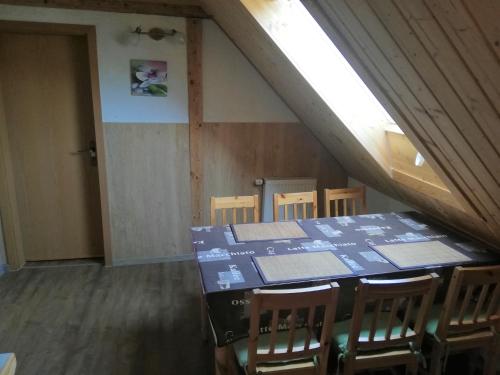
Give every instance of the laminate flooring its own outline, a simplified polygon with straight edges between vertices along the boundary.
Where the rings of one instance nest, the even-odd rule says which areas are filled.
[[[0,352],[15,352],[18,359],[18,370],[15,375],[152,375],[163,374],[196,375],[213,374],[213,347],[202,340],[200,335],[199,274],[194,260],[159,264],[109,268],[105,268],[97,262],[43,263],[35,264],[16,272],[10,272],[0,277]],[[477,356],[459,355],[449,357],[447,373],[480,373],[481,361],[477,362]],[[383,371],[376,374],[404,374],[404,369],[397,371]],[[336,365],[333,354],[330,373],[335,375]]]
[[[200,332],[199,281],[197,268],[193,261],[110,268],[97,264],[66,267],[30,268],[8,273],[0,278],[0,352],[15,352],[18,359],[18,375],[45,374],[55,375],[141,374],[213,374],[212,347],[201,340]]]

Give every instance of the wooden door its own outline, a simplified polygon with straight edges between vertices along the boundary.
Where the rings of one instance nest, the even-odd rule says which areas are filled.
[[[3,97],[9,146],[12,160],[24,251],[26,260],[70,259],[103,256],[103,248],[97,167],[89,152],[76,152],[89,148],[89,143],[95,139],[91,96],[89,62],[85,36],[39,35],[8,33],[1,33],[0,38],[0,87]]]

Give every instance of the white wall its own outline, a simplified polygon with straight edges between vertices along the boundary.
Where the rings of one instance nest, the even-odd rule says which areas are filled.
[[[98,61],[103,120],[105,124],[106,160],[108,167],[108,180],[112,236],[133,236],[138,227],[121,232],[121,222],[136,220],[144,224],[166,222],[171,216],[171,209],[182,200],[178,196],[170,195],[171,202],[162,198],[160,207],[155,199],[145,200],[143,211],[150,214],[147,223],[135,207],[133,199],[112,200],[136,188],[146,196],[153,197],[180,186],[189,187],[189,178],[185,181],[181,178],[171,178],[167,176],[183,176],[190,168],[183,163],[189,160],[185,154],[166,142],[160,152],[155,152],[149,139],[158,139],[160,133],[165,137],[170,137],[170,131],[186,135],[179,138],[169,138],[179,150],[188,146],[187,129],[183,124],[188,124],[187,62],[186,45],[171,40],[155,41],[143,36],[137,44],[123,41],[135,27],[140,25],[146,30],[152,27],[174,28],[185,33],[185,19],[181,18],[145,15],[0,5],[0,20],[7,20],[96,25]],[[213,21],[203,21],[204,39],[203,57],[204,120],[208,122],[297,122],[298,120],[255,69]],[[166,60],[168,65],[167,82],[169,93],[166,98],[140,97],[130,95],[130,59],[151,59]],[[168,246],[150,236],[141,244],[143,249],[150,249],[142,254],[145,258],[167,256],[189,250],[189,239],[185,240],[186,246],[182,247],[178,228],[170,228],[171,232],[155,227],[152,231],[163,230],[162,239],[169,242]],[[136,167],[146,165],[140,179],[134,179],[128,160],[119,154],[128,143],[126,137],[131,134],[142,152],[132,155]],[[112,241],[113,253],[117,259],[120,254],[130,256],[130,244],[122,244],[118,241]],[[149,185],[144,187],[144,180],[151,180],[167,186],[161,192]],[[165,153],[171,152],[177,156],[167,158],[169,162],[165,162]],[[161,171],[152,170],[151,165],[163,167]],[[127,212],[133,217],[124,217],[122,212]],[[160,125],[171,123],[168,129]],[[173,127],[174,123],[182,126]]]
[[[407,211],[415,211],[415,209],[380,192],[372,188],[367,186],[367,203],[368,213],[398,212]],[[351,177],[348,177],[348,187],[353,187],[363,185],[362,183],[358,181]]]
[[[0,20],[13,20],[91,25],[96,25],[100,87],[103,121],[119,123],[188,123],[187,94],[187,61],[185,44],[169,40],[154,41],[145,35],[136,44],[134,38],[126,42],[125,38],[132,35],[127,32],[140,25],[146,30],[152,27],[174,28],[185,33],[185,19],[177,17],[171,17],[72,10],[0,5]],[[143,59],[166,60],[168,65],[167,72],[167,84],[169,92],[167,97],[142,97],[130,95],[130,59]]]
[[[178,17],[171,17],[47,8],[0,5],[0,20],[10,20],[96,25],[100,87],[103,121],[114,123],[188,123],[187,86],[187,68],[186,45],[175,39],[156,41],[144,36],[138,41],[129,31],[140,25],[146,30],[152,27],[174,28],[185,33],[185,19]],[[212,20],[204,20],[203,25],[204,36],[203,68],[204,120],[208,122],[297,122],[298,119],[218,26]],[[142,59],[167,60],[167,84],[169,92],[167,97],[143,97],[130,95],[130,59]]]
[[[219,27],[213,20],[203,20],[203,91],[204,103],[203,114],[205,122],[298,122],[297,118],[281,99]]]

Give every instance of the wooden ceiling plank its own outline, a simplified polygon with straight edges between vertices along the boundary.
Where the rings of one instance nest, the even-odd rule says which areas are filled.
[[[384,52],[390,51],[386,44],[382,46],[370,45],[370,36],[376,36],[376,43],[379,43],[384,30],[382,26],[382,31],[371,29],[364,35],[352,36],[348,43],[356,45],[359,56],[375,76],[375,82],[381,76],[387,75],[381,84],[392,95],[393,107],[397,109],[398,115],[395,116],[393,112],[389,111],[397,121],[399,116],[405,118],[406,125],[401,124],[407,134],[418,149],[422,150],[419,144],[423,143],[418,139],[420,134],[427,134],[428,123],[433,121],[427,120],[428,115],[423,109],[417,110],[420,106],[417,101],[408,106],[403,102],[414,99],[411,87],[405,87],[406,82],[402,82],[401,77],[406,77],[408,72],[397,72],[390,69],[392,61],[397,58],[397,54],[389,53],[391,59],[384,57]],[[432,138],[432,141],[428,142],[424,148],[429,150],[432,155],[442,156],[435,158],[426,158],[437,172],[443,168],[447,176],[438,173],[443,180],[454,182],[446,185],[455,192],[459,191],[459,198],[462,197],[462,202],[470,202],[476,210],[486,216],[490,230],[497,230],[497,225],[493,217],[488,214],[484,214],[486,206],[477,200],[475,196],[477,189],[477,179],[467,170],[468,175],[464,177],[455,172],[454,166],[459,164],[453,158],[460,160],[459,150],[454,149],[447,143],[443,143],[448,156],[443,156],[440,149],[436,144],[443,145],[439,140],[439,135],[444,136],[439,130],[437,139],[435,131],[431,126],[431,133],[427,136]],[[340,22],[345,22],[347,26],[338,34],[349,35],[349,32],[356,28],[357,19],[348,14],[343,13],[331,22],[338,26]],[[333,8],[335,12],[345,11],[346,5],[343,1],[328,2],[324,1],[320,2],[326,10]],[[356,6],[366,5],[366,3],[357,1]],[[414,119],[421,117],[422,126]],[[416,124],[420,127],[416,133],[413,128]],[[472,183],[474,188],[468,188],[467,183]],[[436,161],[440,164],[440,168],[435,168]],[[404,59],[402,55],[399,64],[404,63]],[[380,60],[379,62],[373,61],[372,56]],[[366,23],[363,18],[364,25],[357,27],[362,29]],[[310,5],[316,2],[305,2]],[[451,170],[452,176],[447,177]],[[354,30],[359,34],[361,30]],[[470,205],[461,203],[466,207]],[[429,152],[424,152],[426,156]],[[450,158],[450,149],[452,157]]]
[[[450,5],[459,3],[463,4],[463,9],[474,22],[477,29],[480,30],[481,35],[488,44],[489,50],[494,59],[487,61],[488,69],[485,69],[488,76],[492,81],[498,93],[500,86],[498,82],[500,77],[488,73],[490,67],[495,68],[495,63],[500,65],[500,28],[498,20],[500,12],[500,2],[497,0],[453,0]],[[472,52],[473,57],[477,57],[475,54],[479,52],[483,58],[490,58],[483,55],[481,51],[476,52],[477,47],[474,43],[475,37],[468,35],[472,30],[465,30],[466,33],[463,39]],[[454,27],[462,34],[462,29],[455,24]],[[485,60],[481,60],[478,64],[483,66]],[[457,9],[463,10],[457,4]],[[451,21],[453,19],[450,14]]]
[[[476,177],[477,182],[483,186],[483,191],[489,201],[488,207],[494,208],[493,213],[500,214],[500,187],[498,179],[500,175],[500,160],[494,149],[484,143],[484,139],[475,127],[471,125],[474,121],[450,88],[439,69],[435,65],[434,60],[430,57],[393,4],[384,1],[382,6],[380,2],[374,1],[369,3],[372,8],[391,34],[401,50],[419,74],[429,92],[424,99],[432,98],[433,104],[426,106],[426,110],[431,113],[436,122],[440,119],[439,126],[445,133],[451,144],[460,149],[461,153],[468,157],[463,161]],[[481,152],[477,152],[475,146],[480,146]]]
[[[344,2],[336,2],[334,7],[330,7],[326,1],[321,1],[321,10],[316,1],[307,1],[306,4],[317,20],[320,16],[324,22],[320,22],[324,29],[335,42],[337,46],[343,46],[342,53],[351,61],[358,61],[358,72],[397,122],[404,129],[414,145],[424,154],[427,161],[444,182],[451,190],[462,206],[474,215],[478,209],[471,208],[480,205],[479,201],[470,202],[463,190],[472,191],[470,187],[461,178],[459,174],[449,172],[454,172],[453,156],[444,156],[441,149],[434,143],[433,138],[421,124],[429,121],[429,117],[397,72],[392,68],[389,60],[375,44],[370,42],[371,35],[359,24],[358,20],[350,11]],[[323,11],[342,30],[338,30],[323,17]],[[418,132],[407,130],[415,123],[419,128]],[[351,51],[346,45],[354,47],[355,51]],[[345,41],[341,36],[347,37]],[[456,155],[453,151],[450,155]],[[458,175],[459,181],[456,181]]]
[[[500,119],[489,98],[481,87],[484,81],[480,83],[464,57],[469,54],[466,49],[461,48],[460,52],[457,48],[460,38],[454,37],[456,43],[451,42],[452,37],[456,31],[447,26],[446,17],[450,12],[438,12],[436,18],[421,2],[410,2],[403,1],[395,3],[407,20],[415,34],[431,56],[447,81],[461,101],[464,107],[474,119],[476,127],[480,131],[476,133],[482,136],[482,143],[489,143],[489,147],[493,149],[498,158],[500,154],[500,144],[495,145],[491,140],[500,138]],[[491,69],[500,79],[500,65],[496,64],[495,68]],[[437,6],[432,7],[436,12]],[[497,100],[500,104],[500,95]],[[475,44],[480,44],[478,40]]]
[[[179,17],[200,18],[207,18],[208,16],[203,9],[199,6],[187,4],[183,4],[183,0],[173,1],[160,1],[124,0],[0,0],[0,4],[4,4],[56,8],[103,11],[109,12],[130,13],[158,15]]]
[[[488,97],[490,105],[494,107],[497,117],[500,113],[500,56],[496,55],[495,51],[487,37],[488,33],[483,32],[482,27],[487,27],[487,21],[478,24],[475,16],[477,11],[479,14],[484,7],[485,1],[477,0],[479,3],[469,10],[461,0],[442,1],[426,0],[425,2],[430,12],[434,15],[436,22],[438,22],[447,36],[470,70],[470,74],[476,79],[479,87],[484,91],[484,95]],[[498,15],[500,15],[500,4],[497,0],[497,11],[494,25],[498,25]],[[498,45],[495,50],[500,50]],[[500,32],[498,37],[500,41]]]
[[[470,187],[467,183],[477,181],[471,173],[464,179],[455,167],[462,164],[461,155],[446,142],[446,137],[441,131],[425,125],[434,120],[414,94],[413,90],[403,78],[413,77],[413,81],[419,80],[419,76],[400,52],[398,47],[389,36],[382,25],[372,22],[375,18],[365,2],[357,2],[357,17],[344,1],[336,1],[333,7],[331,3],[323,2],[325,10],[330,10],[328,17],[335,17],[335,25],[341,25],[344,21],[346,26],[340,31],[345,35],[352,32],[349,42],[351,46],[356,46],[359,58],[366,63],[370,63],[369,68],[377,76],[378,82],[395,103],[389,111],[395,118],[404,119],[399,125],[403,128],[411,140],[424,155],[428,161],[445,183],[460,197],[466,192],[466,200],[472,199],[476,211],[484,212],[485,206],[473,197],[477,186]],[[416,91],[425,92],[425,87],[418,86]],[[393,65],[403,66],[403,70],[397,70]],[[463,199],[459,199],[464,207],[468,206]],[[436,143],[444,144],[444,147],[437,147]],[[360,14],[361,7],[365,7],[364,12]],[[361,25],[358,16],[364,21]],[[371,37],[375,35],[377,36],[376,40]],[[413,128],[416,124],[418,131]],[[432,133],[427,133],[429,128]],[[455,187],[458,182],[460,187]],[[424,141],[419,141],[423,137]]]

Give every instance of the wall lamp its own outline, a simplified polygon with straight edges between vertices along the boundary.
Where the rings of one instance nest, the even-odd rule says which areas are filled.
[[[131,33],[139,35],[145,35],[149,36],[152,40],[158,41],[164,39],[168,37],[172,37],[178,39],[182,43],[184,43],[184,37],[183,33],[175,29],[164,29],[156,27],[151,28],[147,31],[143,30],[141,26],[137,26]]]

